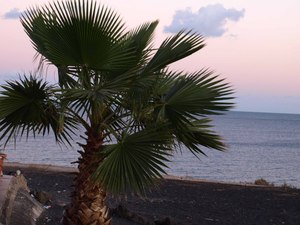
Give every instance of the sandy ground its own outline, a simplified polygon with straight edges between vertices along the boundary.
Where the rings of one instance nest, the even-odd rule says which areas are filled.
[[[142,198],[131,196],[121,202],[124,206],[132,212],[145,218],[149,221],[161,220],[166,218],[170,219],[171,223],[164,223],[175,225],[300,225],[300,190],[291,188],[282,188],[240,185],[229,184],[198,181],[189,181],[177,179],[167,179],[162,181],[158,188],[148,193],[146,197]],[[44,191],[48,193],[50,197],[50,201],[45,204],[45,210],[37,223],[39,225],[58,225],[62,216],[64,207],[69,203],[72,189],[72,182],[74,174],[67,172],[62,172],[48,171],[44,169],[21,168],[22,173],[28,181],[29,188],[33,191]],[[114,215],[112,225],[136,225],[140,224]],[[20,168],[16,167],[5,168],[5,174],[12,174]],[[119,202],[113,199],[108,200],[112,206],[116,206]]]

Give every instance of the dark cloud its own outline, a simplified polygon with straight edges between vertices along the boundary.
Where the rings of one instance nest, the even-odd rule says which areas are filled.
[[[202,7],[196,12],[193,12],[189,7],[185,10],[178,10],[173,17],[173,21],[172,21],[171,25],[165,27],[164,30],[165,32],[174,33],[178,32],[179,30],[186,29],[192,29],[199,32],[205,36],[209,37],[215,37],[222,36],[227,30],[225,27],[227,21],[229,20],[233,21],[237,21],[244,16],[245,10],[237,10],[233,8],[228,9],[224,8],[224,6],[220,4],[215,4],[213,5],[209,5]]]
[[[14,8],[12,9],[6,13],[4,14],[3,18],[6,19],[19,19],[20,15],[21,15],[22,11],[21,12],[18,8]]]

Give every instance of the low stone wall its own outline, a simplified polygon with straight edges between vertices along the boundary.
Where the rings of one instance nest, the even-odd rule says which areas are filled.
[[[23,175],[15,176],[9,176],[5,175],[0,178],[0,225],[36,225],[36,219],[39,217],[43,210],[43,206],[37,201],[29,195],[29,189],[26,181]]]

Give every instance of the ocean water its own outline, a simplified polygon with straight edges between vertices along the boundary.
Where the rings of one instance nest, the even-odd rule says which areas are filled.
[[[277,185],[288,184],[300,188],[300,115],[288,114],[256,113],[240,112],[231,112],[226,115],[214,117],[215,130],[223,137],[228,147],[227,152],[220,152],[213,150],[206,150],[207,157],[201,157],[199,161],[191,153],[178,154],[174,157],[168,172],[174,174],[182,176],[190,176],[196,178],[212,180],[235,182],[252,182],[258,179],[263,178]]]
[[[257,179],[263,178],[276,185],[287,184],[300,188],[300,115],[292,114],[284,114],[237,112],[230,112],[225,115],[213,117],[214,130],[222,136],[228,147],[226,152],[204,149],[207,156],[202,156],[198,159],[186,149],[176,152],[174,157],[171,158],[172,162],[168,163],[169,168],[167,170],[168,174],[180,176],[185,176],[202,179],[231,182],[253,182]],[[37,163],[59,165],[72,166],[69,162],[76,161],[78,155],[77,150],[81,149],[75,144],[73,148],[62,146],[58,146],[55,142],[53,136],[50,136],[25,139],[17,140],[16,143],[10,143],[2,152],[8,153],[8,158],[9,162]]]

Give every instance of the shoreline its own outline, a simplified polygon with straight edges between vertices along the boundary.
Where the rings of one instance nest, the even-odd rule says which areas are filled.
[[[76,167],[66,166],[61,166],[49,164],[40,164],[28,163],[10,162],[5,162],[4,167],[5,168],[17,168],[15,167],[22,169],[37,169],[42,171],[59,172],[64,172],[69,173],[78,172],[78,170]]]
[[[40,164],[28,163],[10,162],[6,162],[4,166],[8,168],[9,169],[15,168],[32,170],[36,170],[48,172],[54,172],[71,173],[75,173],[79,171],[76,167],[66,166],[62,166],[50,164]],[[248,182],[235,182],[225,181],[211,180],[195,178],[188,176],[165,175],[164,175],[163,176],[164,180],[169,180],[186,181],[198,183],[198,182],[203,183],[222,184],[229,185],[233,185],[251,187],[273,187],[282,188],[282,186],[272,185],[274,186],[268,185],[260,185]],[[292,186],[291,187],[291,188],[300,190],[300,188]],[[288,184],[286,186],[290,187]]]

